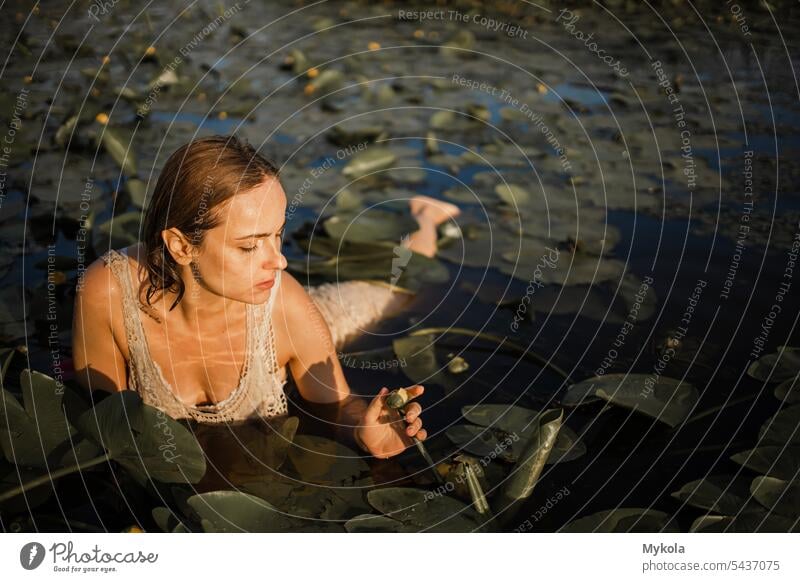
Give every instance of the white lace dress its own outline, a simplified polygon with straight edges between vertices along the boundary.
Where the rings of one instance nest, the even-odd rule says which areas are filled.
[[[274,302],[280,283],[280,270],[269,300],[261,305],[246,304],[246,359],[239,383],[226,400],[210,405],[188,405],[179,399],[165,378],[160,366],[153,360],[139,313],[141,304],[135,291],[131,264],[124,248],[121,252],[111,249],[101,257],[120,282],[123,293],[123,315],[130,355],[128,365],[128,388],[138,392],[146,404],[156,407],[175,419],[192,419],[201,423],[211,424],[279,416],[287,414],[287,403],[284,387],[288,380],[286,368],[278,365],[272,316]],[[319,286],[306,288],[329,326],[337,351],[403,300],[387,287],[365,281],[349,281],[336,284],[327,283]]]

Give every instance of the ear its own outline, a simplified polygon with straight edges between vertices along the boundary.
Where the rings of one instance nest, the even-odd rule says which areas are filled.
[[[178,229],[173,227],[162,231],[161,234],[166,249],[177,263],[183,265],[189,265],[193,259],[193,246],[185,235]]]

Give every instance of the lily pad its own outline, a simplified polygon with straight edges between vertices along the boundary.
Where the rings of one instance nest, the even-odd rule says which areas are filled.
[[[361,514],[351,519],[345,524],[345,528],[348,533],[395,533],[400,532],[415,531],[414,529],[404,525],[402,522],[385,516],[372,514]]]
[[[695,387],[687,382],[662,376],[645,374],[610,374],[602,376],[596,376],[572,385],[567,390],[560,403],[566,406],[574,406],[593,401],[595,396],[612,404],[635,410],[674,427],[686,419],[697,403],[699,395]]]
[[[459,501],[445,495],[438,495],[421,489],[394,487],[371,490],[367,495],[368,503],[387,517],[399,521],[410,531],[439,532],[469,532],[478,530],[481,526],[480,518],[475,511]]]
[[[778,515],[756,510],[748,510],[733,517],[723,516],[703,516],[695,520],[690,528],[690,533],[754,533],[758,532],[777,533],[787,533],[800,530],[800,526],[794,520]]]
[[[22,406],[13,395],[4,389],[0,388],[4,414],[0,414],[0,445],[6,458],[17,465],[51,470],[95,458],[102,453],[102,449],[83,438],[69,421],[63,407],[65,395],[69,389],[52,378],[39,372],[26,369],[20,375],[23,400]]]
[[[800,471],[800,446],[763,446],[732,455],[731,460],[764,475],[770,476],[789,481],[796,479]]]
[[[345,177],[352,179],[357,179],[365,176],[370,173],[377,172],[392,167],[397,159],[397,155],[391,150],[387,148],[379,146],[373,146],[364,152],[357,155],[343,168],[342,173]]]
[[[800,374],[784,381],[776,387],[774,393],[775,397],[784,402],[793,404],[796,403],[800,403]]]
[[[563,527],[559,532],[570,533],[618,533],[678,533],[679,529],[674,525],[669,515],[660,511],[641,508],[617,508],[617,509],[602,511],[576,520]]]
[[[753,496],[759,503],[772,512],[788,517],[797,519],[800,515],[800,484],[796,481],[790,482],[767,476],[758,476],[752,482],[750,490]]]
[[[758,381],[782,382],[796,376],[800,371],[800,349],[782,346],[777,353],[770,354],[763,356],[751,364],[746,373]]]
[[[197,483],[202,479],[206,469],[205,455],[195,437],[185,426],[153,407],[145,404],[137,392],[129,389],[112,394],[78,417],[75,425],[93,441],[107,451],[111,459],[116,461],[128,470],[137,482],[144,485],[149,478],[166,483]]]
[[[759,432],[759,445],[771,445],[769,444],[800,446],[800,405],[795,405],[782,409],[764,423]]]
[[[675,498],[692,506],[727,515],[736,515],[746,505],[750,496],[748,479],[726,475],[717,475],[694,481],[686,484],[678,491],[670,495]]]
[[[117,132],[107,127],[101,129],[100,139],[102,144],[106,151],[120,167],[125,175],[130,176],[135,175],[137,170],[135,157],[132,145],[129,140],[127,144]]]
[[[192,509],[199,517],[205,532],[222,533],[248,532],[259,533],[278,533],[297,528],[297,521],[290,518],[259,497],[236,491],[216,491],[192,496],[188,499],[188,503]]]
[[[521,457],[528,441],[538,428],[537,417],[544,413],[511,405],[486,404],[482,405],[464,406],[461,411],[465,418],[479,426],[467,425],[457,425],[449,428],[445,433],[452,441],[474,455],[496,457],[507,462],[514,463]],[[586,454],[586,446],[568,426],[562,426],[555,441],[552,452],[547,459],[548,464],[571,461]]]

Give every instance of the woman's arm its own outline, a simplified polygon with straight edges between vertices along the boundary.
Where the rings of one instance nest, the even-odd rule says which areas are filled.
[[[72,350],[75,379],[79,384],[88,390],[102,390],[110,392],[123,391],[127,386],[127,371],[124,357],[115,340],[111,325],[112,317],[122,322],[121,292],[111,270],[101,259],[97,259],[84,273],[83,280],[76,290],[72,327],[73,343]]]
[[[300,283],[288,273],[283,272],[278,300],[285,319],[285,324],[290,344],[290,357],[288,364],[293,378],[303,399],[333,410],[327,417],[344,432],[350,433],[361,448],[379,458],[387,458],[398,453],[411,444],[410,435],[424,440],[426,434],[419,416],[422,407],[416,402],[407,406],[405,419],[408,424],[405,431],[397,422],[391,422],[388,408],[384,404],[385,394],[376,396],[370,405],[365,399],[352,393],[343,372],[329,328],[317,306]],[[415,390],[421,394],[422,387]]]

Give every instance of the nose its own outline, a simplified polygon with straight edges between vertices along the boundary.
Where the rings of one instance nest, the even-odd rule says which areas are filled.
[[[288,266],[288,261],[282,252],[281,242],[277,242],[277,243],[265,245],[268,247],[268,254],[262,264],[262,268],[266,270],[285,270]]]

